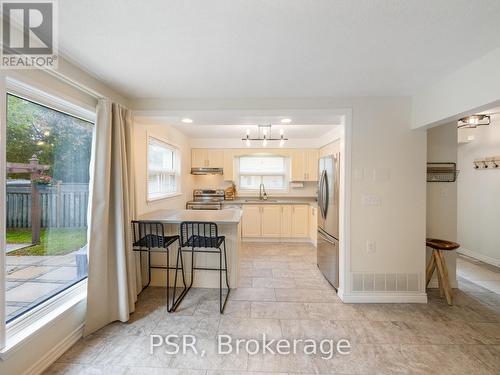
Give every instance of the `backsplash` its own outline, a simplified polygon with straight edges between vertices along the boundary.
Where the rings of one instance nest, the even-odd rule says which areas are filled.
[[[213,189],[220,188],[224,189],[232,183],[228,181],[224,181],[223,176],[219,175],[201,175],[199,176],[193,176],[193,189]],[[318,182],[304,182],[303,187],[297,188],[290,188],[288,193],[273,194],[272,190],[267,192],[269,196],[278,196],[301,197],[316,197],[317,193]],[[238,191],[238,196],[250,196],[253,194],[247,193],[243,193],[243,194]]]

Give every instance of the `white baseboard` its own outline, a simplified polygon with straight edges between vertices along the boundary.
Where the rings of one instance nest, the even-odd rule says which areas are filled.
[[[42,373],[49,367],[63,354],[80,339],[83,335],[83,331],[84,323],[76,329],[67,336],[60,342],[55,346],[53,347],[42,357],[26,370],[23,375],[37,375]]]
[[[359,293],[348,294],[344,293],[339,290],[338,297],[345,303],[427,303],[427,297],[426,293],[396,293],[392,294],[390,293],[369,293],[357,294]]]
[[[498,267],[500,267],[500,259],[493,258],[477,252],[461,247],[458,249],[458,253],[459,253],[478,260],[491,265]]]

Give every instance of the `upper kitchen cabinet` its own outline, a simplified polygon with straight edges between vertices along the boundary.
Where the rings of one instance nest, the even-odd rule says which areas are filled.
[[[220,149],[192,149],[192,159],[191,168],[224,168],[224,150]]]
[[[318,150],[312,149],[299,149],[291,151],[291,181],[318,181],[318,159],[319,157]]]
[[[234,159],[235,153],[233,149],[225,149],[223,152],[223,159],[224,157],[223,166],[223,176],[225,181],[234,181]]]

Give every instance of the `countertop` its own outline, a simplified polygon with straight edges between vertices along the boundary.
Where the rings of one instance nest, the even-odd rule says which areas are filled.
[[[210,210],[177,210],[170,209],[166,210],[159,210],[139,216],[138,220],[149,221],[158,221],[167,224],[179,224],[180,222],[187,221],[213,222],[217,224],[238,224],[241,220],[242,210],[238,209]]]
[[[315,207],[317,206],[317,202],[316,198],[312,197],[274,197],[270,196],[272,197],[268,197],[268,200],[259,200],[258,197],[239,197],[233,200],[225,200],[222,205],[228,205],[257,204],[282,204],[287,205],[302,204],[306,204]]]

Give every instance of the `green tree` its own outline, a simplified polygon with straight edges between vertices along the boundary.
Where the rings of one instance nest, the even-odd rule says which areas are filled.
[[[12,95],[8,95],[7,128],[7,147],[6,154],[8,162],[28,163],[29,159],[36,153],[41,164],[51,165],[51,169],[46,173],[56,180],[60,180],[66,183],[83,183],[89,181],[89,168],[92,139],[92,130],[93,124],[75,117],[20,98]],[[8,176],[15,178],[27,178],[26,175],[19,174]]]

